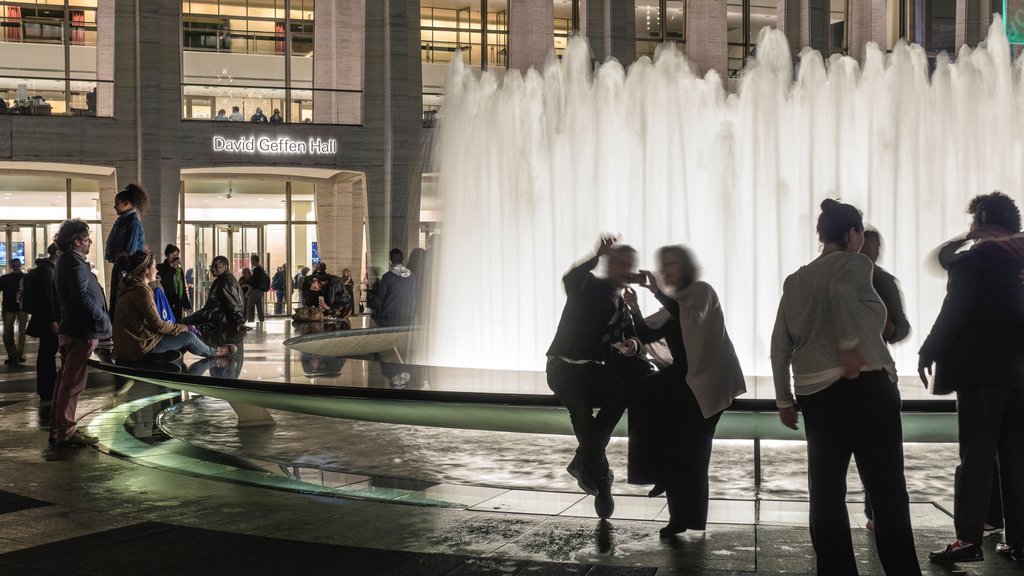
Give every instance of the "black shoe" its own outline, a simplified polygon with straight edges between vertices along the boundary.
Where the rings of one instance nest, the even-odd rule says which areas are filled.
[[[659,536],[664,538],[667,537],[672,537],[687,531],[687,528],[677,524],[675,524],[670,521],[669,524],[659,530]]]
[[[26,357],[20,357],[17,361],[17,363],[26,363],[27,360]]]
[[[654,498],[658,497],[662,495],[666,492],[666,488],[660,484],[656,483],[652,489],[648,492],[648,498]]]
[[[150,353],[146,355],[145,360],[156,363],[172,363],[180,360],[183,355],[179,350],[169,350],[158,353]]]
[[[58,441],[54,444],[57,448],[80,447],[86,447],[95,445],[99,441],[98,437],[92,436],[85,433],[80,430],[76,430],[72,437],[65,441]]]
[[[599,518],[606,519],[612,516],[615,507],[613,498],[611,492],[610,487],[603,487],[598,492],[595,498],[595,511]]]
[[[979,545],[964,542],[958,539],[946,546],[943,550],[931,552],[928,557],[932,562],[941,563],[974,562],[984,561],[983,551]]]
[[[16,360],[13,358],[9,358],[4,361],[5,365],[10,365],[15,364]]]
[[[585,471],[585,469],[580,462],[578,457],[574,457],[566,469],[568,473],[576,479],[579,487],[588,495],[597,495],[598,491]]]

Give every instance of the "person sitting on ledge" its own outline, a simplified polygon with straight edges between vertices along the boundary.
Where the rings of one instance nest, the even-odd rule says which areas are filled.
[[[187,325],[164,321],[157,312],[152,285],[157,282],[156,260],[151,253],[138,251],[130,255],[121,255],[119,265],[126,273],[119,287],[119,305],[114,314],[113,331],[115,340],[112,354],[118,362],[137,362],[143,360],[166,362],[180,359],[184,350],[206,358],[231,356],[236,350],[234,345],[221,346],[215,349],[203,342]]]
[[[315,273],[305,279],[302,292],[303,305],[307,307],[318,307],[324,310],[324,315],[341,318],[346,318],[352,315],[351,300],[340,278],[329,274],[325,263],[320,262]]]
[[[202,331],[213,330],[223,330],[240,332],[246,329],[243,311],[243,304],[244,300],[241,287],[238,281],[230,271],[230,264],[225,256],[220,255],[213,258],[210,268],[210,274],[216,278],[210,287],[204,307],[193,314],[180,320],[184,324],[198,326]]]

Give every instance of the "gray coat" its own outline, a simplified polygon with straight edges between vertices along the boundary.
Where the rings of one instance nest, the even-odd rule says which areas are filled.
[[[84,256],[74,251],[63,252],[56,265],[54,275],[60,306],[60,324],[58,333],[76,338],[103,339],[110,337],[112,332],[110,320],[103,291]]]

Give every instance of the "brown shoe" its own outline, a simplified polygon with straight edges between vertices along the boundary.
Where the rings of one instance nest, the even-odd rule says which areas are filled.
[[[77,430],[68,440],[55,442],[55,444],[58,448],[73,447],[81,447],[92,446],[98,443],[98,437],[88,435],[80,430]]]
[[[221,358],[233,356],[237,351],[237,346],[231,344],[227,344],[229,345],[220,346],[216,348],[215,358]]]

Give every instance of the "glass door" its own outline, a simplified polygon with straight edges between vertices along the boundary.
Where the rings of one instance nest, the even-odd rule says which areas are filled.
[[[213,280],[209,273],[209,267],[214,257],[219,255],[227,257],[230,263],[231,271],[237,278],[241,277],[242,271],[250,266],[250,256],[256,254],[261,256],[265,270],[267,270],[267,258],[264,253],[265,239],[265,226],[260,224],[195,224],[194,229],[194,252],[193,256],[194,268],[192,275],[191,290],[194,295],[192,299],[193,307],[197,310],[203,306]]]
[[[60,225],[59,223],[8,223],[3,225],[0,235],[0,274],[5,274],[11,271],[11,265],[12,259],[17,258],[22,262],[22,270],[26,271],[33,267],[37,258],[46,257],[46,250]]]

